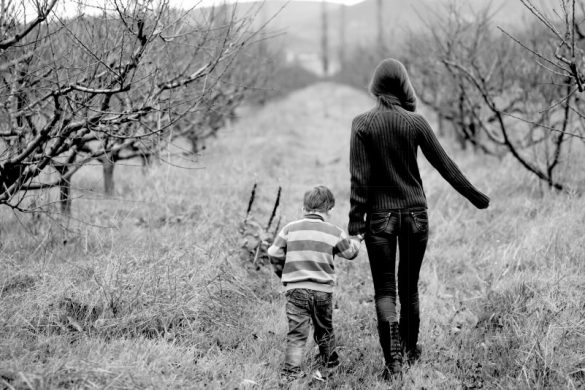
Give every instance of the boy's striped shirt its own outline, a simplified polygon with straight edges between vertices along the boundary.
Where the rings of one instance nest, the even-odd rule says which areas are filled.
[[[268,254],[272,259],[273,264],[277,267],[282,267],[282,281],[288,290],[295,288],[305,288],[332,293],[336,280],[333,261],[335,255],[348,259],[354,259],[359,251],[359,243],[350,240],[342,229],[330,223],[324,221],[319,214],[306,214],[303,219],[289,223],[280,231],[273,244],[268,250]]]

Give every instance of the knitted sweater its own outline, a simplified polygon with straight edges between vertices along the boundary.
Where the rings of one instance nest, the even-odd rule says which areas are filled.
[[[350,208],[348,230],[351,235],[362,234],[366,228],[364,218],[366,213],[372,210],[397,209],[416,207],[426,207],[426,200],[417,162],[417,151],[419,147],[432,166],[460,193],[479,208],[486,208],[489,204],[489,198],[474,187],[445,152],[428,123],[423,117],[415,113],[416,105],[416,98],[405,67],[396,59],[385,59],[375,69],[369,88],[370,92],[377,98],[379,103],[377,107],[354,118],[352,125],[350,148],[350,165],[351,181]]]
[[[306,214],[304,218],[287,224],[279,233],[274,242],[268,250],[269,255],[277,273],[282,272],[282,281],[287,290],[295,288],[305,288],[319,291],[332,292],[336,281],[333,261],[335,255],[348,259],[354,259],[359,251],[359,242],[349,239],[342,229],[323,220],[323,217],[317,214]]]
[[[365,233],[364,215],[370,210],[383,209],[397,209],[415,207],[426,207],[427,203],[417,162],[417,152],[418,146],[432,166],[460,193],[478,208],[486,208],[489,204],[489,198],[474,187],[445,152],[428,123],[422,116],[405,110],[399,105],[384,105],[380,103],[377,107],[354,118],[352,125],[350,148],[350,164],[351,182],[350,209],[348,230],[351,235]]]

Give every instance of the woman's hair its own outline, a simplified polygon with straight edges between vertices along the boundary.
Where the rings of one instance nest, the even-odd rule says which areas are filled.
[[[335,205],[335,199],[333,193],[325,186],[321,185],[315,187],[304,194],[304,200],[303,204],[306,211],[311,211],[326,212],[332,209]]]
[[[394,104],[402,105],[400,101],[400,100],[395,99],[394,98],[387,95],[382,94],[378,95],[374,95],[380,103],[387,107]]]
[[[407,72],[403,64],[397,60],[389,58],[380,62],[376,68],[372,77],[369,87],[370,93],[378,99],[383,104],[387,106],[394,105],[398,105],[409,111],[415,111],[416,107],[416,97]]]

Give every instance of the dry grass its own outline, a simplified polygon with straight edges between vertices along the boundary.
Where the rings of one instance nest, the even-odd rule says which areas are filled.
[[[276,388],[283,355],[286,326],[279,282],[267,268],[257,269],[239,259],[238,223],[243,217],[253,182],[259,182],[258,202],[253,213],[261,221],[267,219],[278,185],[283,185],[282,212],[284,221],[299,217],[301,196],[306,188],[320,182],[330,186],[338,198],[333,221],[344,226],[348,209],[348,136],[351,117],[371,105],[368,98],[351,89],[331,84],[318,84],[248,115],[213,142],[197,163],[179,162],[192,168],[178,170],[167,165],[156,166],[143,176],[138,167],[120,167],[117,171],[118,199],[103,199],[99,192],[101,179],[98,168],[89,168],[78,177],[77,192],[85,198],[74,201],[74,214],[82,223],[43,215],[12,215],[4,209],[0,226],[0,382],[4,388],[28,389],[63,388]],[[486,211],[475,210],[423,162],[423,173],[431,215],[431,240],[421,275],[423,359],[390,387],[412,389],[467,389],[478,388],[531,389],[585,388],[585,273],[582,259],[585,253],[584,199],[544,192],[510,160],[477,159],[467,154],[455,154],[457,161],[473,182],[492,196],[492,206]],[[371,280],[365,247],[356,262],[339,261],[334,319],[344,361],[327,383],[302,380],[291,388],[388,388],[377,378],[383,362],[377,341]],[[307,348],[307,363],[315,351]]]

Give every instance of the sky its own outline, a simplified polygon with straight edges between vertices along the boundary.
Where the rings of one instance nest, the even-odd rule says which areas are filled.
[[[111,0],[65,0],[58,3],[55,9],[60,15],[71,15],[76,12],[80,4],[86,5],[86,7],[82,7],[84,12],[91,12],[91,8],[96,8],[96,5],[100,9],[105,4],[111,3]],[[242,2],[263,1],[269,2],[278,0],[169,0],[171,5],[172,6],[182,8],[203,7],[228,3]],[[365,0],[324,0],[329,3],[353,5],[363,2]],[[35,0],[24,0],[23,3],[26,9],[36,9],[32,4],[34,4]],[[291,1],[322,1],[320,0],[288,0]],[[31,15],[37,15],[33,11]]]
[[[111,4],[111,0],[66,0],[58,2],[54,10],[58,14],[62,16],[70,16],[74,15],[80,10],[84,13],[91,13],[96,10],[100,11],[105,4]],[[171,5],[175,7],[182,8],[202,7],[222,4],[225,3],[263,1],[269,2],[274,1],[284,1],[282,0],[169,0]],[[30,19],[36,17],[36,8],[33,4],[38,0],[23,0],[22,3],[25,9],[25,18]],[[365,0],[324,0],[329,3],[353,5],[363,2]],[[288,0],[291,1],[322,1],[320,0]],[[80,9],[80,3],[82,5]]]
[[[225,1],[230,2],[234,2],[235,0],[195,0],[201,2],[200,6],[210,6],[216,4],[220,4]],[[365,0],[326,0],[327,2],[340,4],[353,5],[361,2]],[[184,5],[188,3],[192,3],[194,0],[175,0],[176,3],[180,3]],[[238,0],[236,1],[242,2],[257,1],[259,0]],[[318,0],[293,0],[296,1],[320,1]],[[272,1],[270,0],[263,0],[266,1]]]

